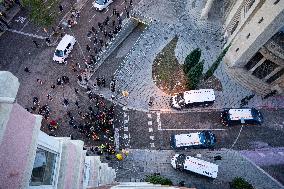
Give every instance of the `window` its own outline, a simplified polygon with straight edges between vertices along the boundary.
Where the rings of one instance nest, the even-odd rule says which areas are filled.
[[[268,83],[272,83],[273,82],[279,78],[284,74],[284,68],[283,68],[275,74],[267,80]]]
[[[258,51],[252,59],[250,59],[250,60],[245,66],[246,69],[249,70],[253,68],[263,57],[263,55],[259,52]]]
[[[261,18],[258,22],[259,25],[263,20],[264,20],[262,16]]]
[[[53,184],[53,179],[55,170],[56,160],[57,155],[56,154],[45,150],[40,148],[37,148],[36,153],[36,155],[34,163],[31,177],[29,186],[51,185]]]
[[[231,31],[231,35],[232,35],[238,26],[239,22],[238,20],[234,25]]]
[[[255,2],[255,0],[252,0],[252,2],[251,0],[247,6],[247,12]]]
[[[66,48],[69,49],[71,45],[71,43],[69,43]]]
[[[280,0],[276,0],[274,3],[274,5],[278,4],[279,1],[280,3]]]

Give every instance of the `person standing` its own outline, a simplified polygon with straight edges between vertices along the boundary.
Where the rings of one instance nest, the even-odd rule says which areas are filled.
[[[59,8],[60,12],[63,12],[63,7],[60,3]]]
[[[79,92],[79,91],[76,87],[75,89],[75,93],[78,94]]]
[[[69,103],[68,99],[64,98],[63,103],[66,108],[69,104]]]
[[[87,45],[86,48],[86,49],[89,53],[91,49],[89,45]]]
[[[28,67],[25,67],[24,70],[25,72],[30,73],[31,73]]]
[[[39,48],[39,45],[37,41],[33,40],[34,45],[35,43],[36,48]]]

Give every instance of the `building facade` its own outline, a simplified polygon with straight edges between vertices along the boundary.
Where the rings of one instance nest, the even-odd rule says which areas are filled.
[[[0,170],[0,189],[78,189],[90,188],[113,183],[115,176],[115,171],[105,163],[101,163],[99,157],[86,155],[86,150],[83,149],[84,142],[79,140],[73,140],[69,137],[56,137],[50,136],[40,130],[42,118],[42,116],[33,114],[29,112],[21,106],[15,100],[19,86],[18,79],[9,72],[4,71],[0,71]]]
[[[226,45],[232,44],[231,45],[224,59],[227,69],[228,74],[238,82],[248,88],[259,94],[265,95],[274,91],[280,94],[284,92],[284,1],[280,0],[236,0],[224,16],[224,36],[226,40]]]

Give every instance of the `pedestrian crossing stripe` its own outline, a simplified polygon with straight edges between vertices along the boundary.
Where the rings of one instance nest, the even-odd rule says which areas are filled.
[[[149,132],[153,132],[153,128],[149,128]]]
[[[266,155],[264,153],[258,152],[258,153],[261,157],[265,157]]]
[[[148,121],[148,125],[152,125],[152,121]]]

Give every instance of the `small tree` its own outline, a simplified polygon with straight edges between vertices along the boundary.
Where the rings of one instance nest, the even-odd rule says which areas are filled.
[[[146,177],[145,181],[148,182],[152,183],[153,184],[169,185],[172,185],[172,181],[170,179],[162,177],[163,176],[157,175],[146,175]]]
[[[58,10],[56,10],[58,7],[58,0],[49,0],[45,1],[39,0],[22,0],[23,6],[29,10],[29,16],[32,21],[36,24],[40,26],[47,27],[51,25],[54,21],[57,14]]]
[[[197,86],[202,76],[203,69],[204,65],[204,60],[203,60],[197,64],[188,72],[187,77],[187,87],[192,90],[192,89],[196,89]]]
[[[230,43],[221,53],[216,60],[211,66],[205,74],[204,76],[204,80],[206,80],[214,74],[214,73],[217,69],[223,58],[228,50],[230,46]]]
[[[185,59],[184,65],[183,66],[183,70],[186,75],[190,70],[191,69],[199,62],[201,55],[201,49],[197,48],[195,49],[188,55],[187,56]]]
[[[232,182],[230,184],[231,188],[234,189],[254,189],[254,187],[244,179],[240,177],[235,177],[237,178],[234,178]]]

